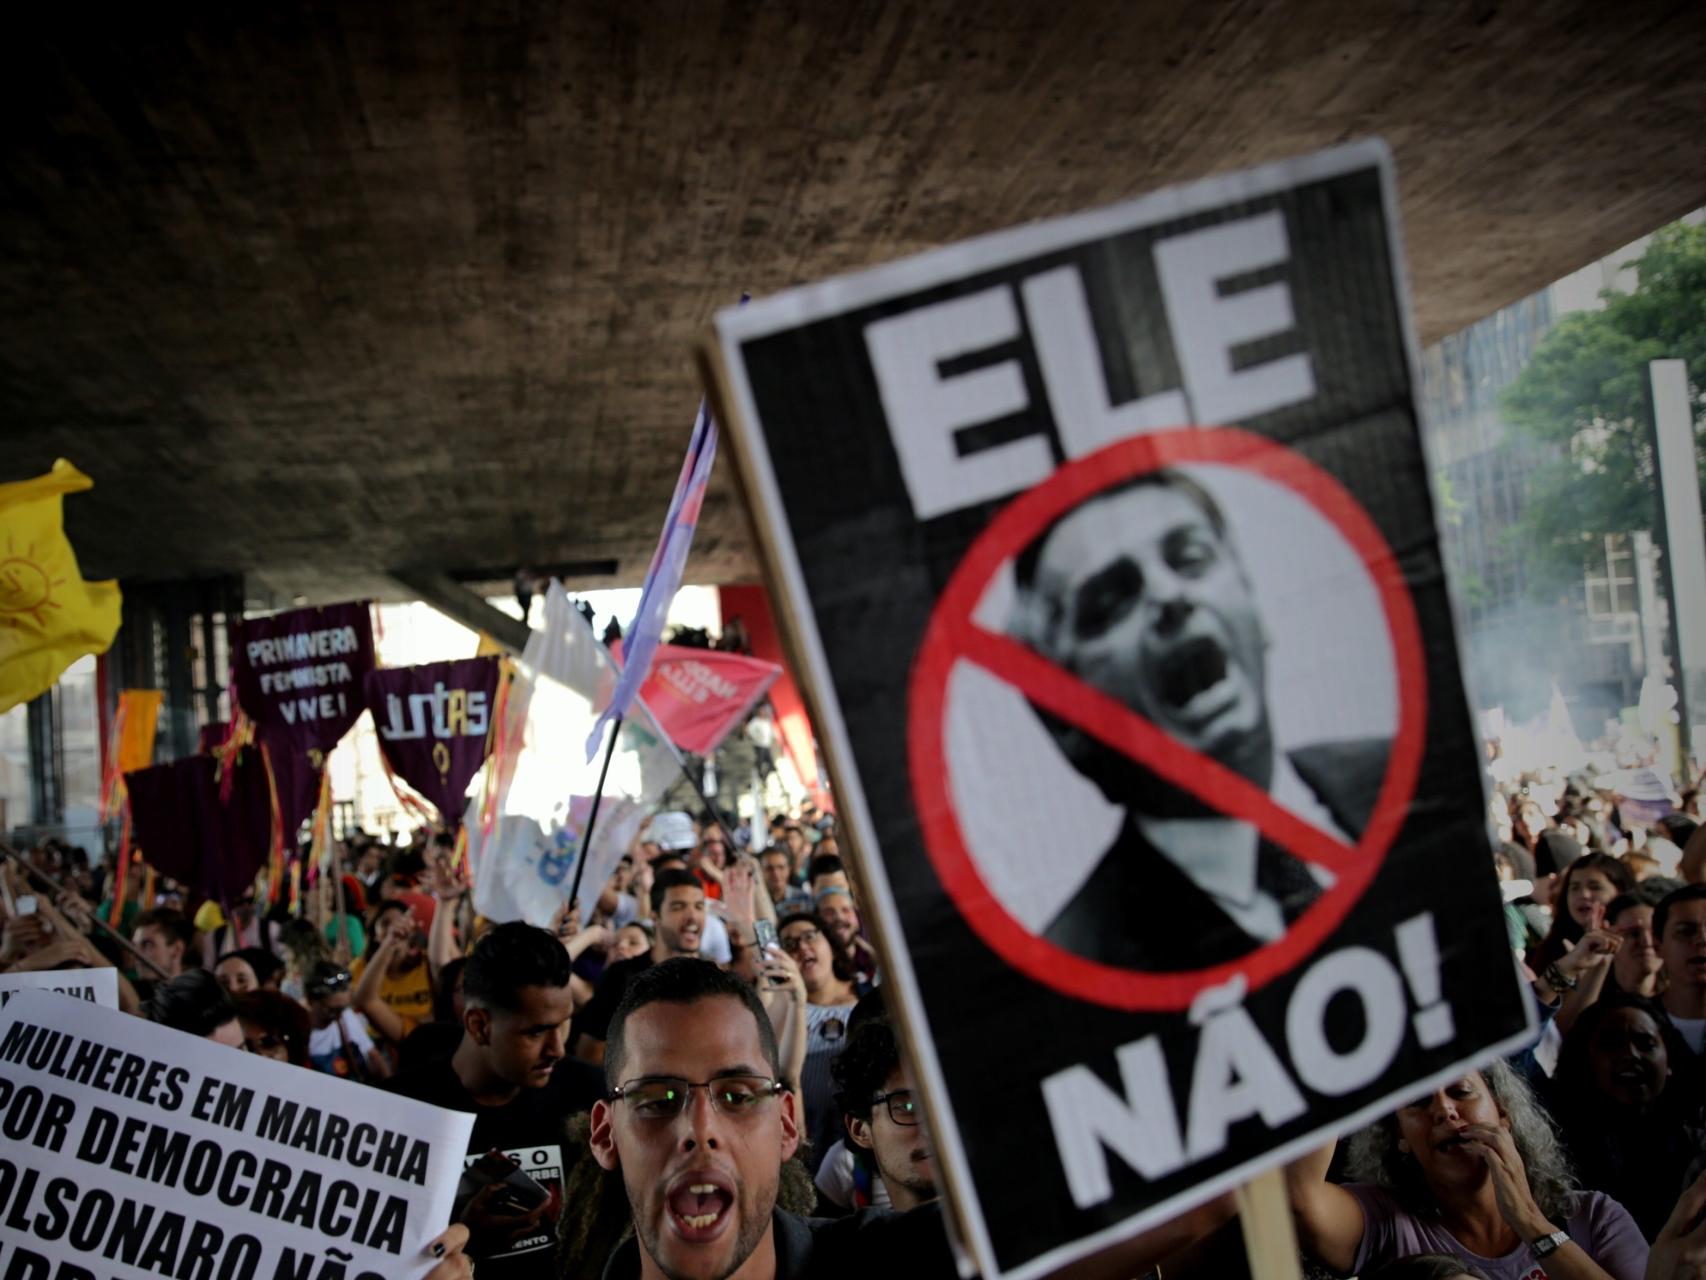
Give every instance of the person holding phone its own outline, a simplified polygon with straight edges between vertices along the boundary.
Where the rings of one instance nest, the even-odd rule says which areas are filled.
[[[389,1087],[404,1096],[475,1115],[455,1216],[470,1230],[469,1255],[477,1261],[481,1279],[556,1280],[553,1268],[562,1198],[565,1120],[588,1109],[602,1094],[602,1073],[566,1053],[572,1010],[571,959],[553,933],[518,921],[494,926],[478,942],[462,969],[463,1008],[460,1040],[450,1057],[427,1060],[395,1079]]]

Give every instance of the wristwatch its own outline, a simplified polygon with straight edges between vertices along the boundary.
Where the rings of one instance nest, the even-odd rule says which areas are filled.
[[[1570,1236],[1563,1229],[1538,1238],[1530,1243],[1531,1252],[1536,1259],[1544,1259],[1570,1240]]]

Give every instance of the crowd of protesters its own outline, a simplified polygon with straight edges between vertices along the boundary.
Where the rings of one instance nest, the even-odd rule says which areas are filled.
[[[812,807],[773,823],[754,854],[706,813],[690,847],[666,848],[642,833],[607,885],[545,928],[480,919],[451,835],[424,832],[404,848],[356,834],[342,848],[348,873],[306,913],[199,902],[134,861],[125,874],[47,841],[27,857],[67,891],[45,898],[18,868],[6,868],[0,969],[117,966],[124,1008],[188,1034],[475,1115],[467,1159],[487,1176],[464,1184],[433,1277],[707,1275],[952,1274],[926,1106],[910,1075],[903,1029],[889,1017],[862,894],[829,815]],[[1494,787],[1492,861],[1503,887],[1509,937],[1546,1031],[1516,1059],[1486,1065],[1286,1170],[1304,1261],[1314,1274],[1576,1280],[1706,1278],[1706,843],[1694,794],[1653,826],[1625,825],[1615,796],[1582,777],[1551,785],[1530,777]],[[1224,1275],[1234,1207],[1224,1198],[1079,1266],[1083,1275]],[[146,966],[91,926],[96,917],[133,944]],[[538,1193],[519,1196],[505,1176],[523,1166]]]

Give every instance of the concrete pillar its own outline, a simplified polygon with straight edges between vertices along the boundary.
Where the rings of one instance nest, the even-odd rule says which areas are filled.
[[[1671,598],[1672,651],[1675,657],[1681,733],[1685,753],[1697,759],[1706,751],[1706,743],[1693,733],[1693,726],[1706,717],[1706,530],[1700,499],[1695,425],[1690,398],[1686,362],[1678,358],[1649,362],[1659,485],[1660,526]]]

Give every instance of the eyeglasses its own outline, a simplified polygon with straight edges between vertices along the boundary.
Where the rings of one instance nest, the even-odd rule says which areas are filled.
[[[724,1074],[705,1082],[693,1082],[674,1077],[642,1077],[624,1083],[610,1092],[609,1101],[627,1100],[637,1118],[662,1120],[674,1118],[684,1110],[695,1088],[704,1088],[713,1108],[724,1115],[742,1117],[756,1114],[767,1100],[781,1093],[784,1087],[779,1081],[768,1077],[743,1074]]]
[[[347,971],[339,970],[308,985],[308,994],[312,996],[322,996],[332,994],[346,989],[351,981],[351,976]]]
[[[918,1104],[911,1090],[899,1090],[886,1094],[878,1095],[872,1099],[872,1105],[886,1104],[891,1120],[898,1126],[911,1127],[919,1124],[920,1112]]]
[[[798,931],[782,939],[781,944],[783,950],[791,953],[798,950],[810,948],[823,936],[821,931],[815,927]]]

